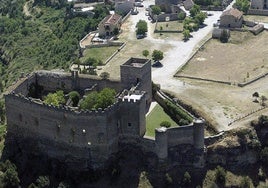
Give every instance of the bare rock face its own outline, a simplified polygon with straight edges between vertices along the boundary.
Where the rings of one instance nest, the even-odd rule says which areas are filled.
[[[256,163],[258,160],[258,153],[260,148],[260,144],[257,138],[256,133],[254,130],[238,130],[240,131],[230,133],[230,132],[226,134],[226,135],[223,139],[219,140],[213,144],[209,145],[207,148],[207,153],[206,160],[209,165],[236,166],[238,166],[237,167]]]

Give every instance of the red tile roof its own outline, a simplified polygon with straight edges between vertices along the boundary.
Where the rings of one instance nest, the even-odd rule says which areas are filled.
[[[102,20],[101,24],[102,23],[103,24],[116,24],[121,18],[121,16],[117,14],[112,14],[107,16]]]

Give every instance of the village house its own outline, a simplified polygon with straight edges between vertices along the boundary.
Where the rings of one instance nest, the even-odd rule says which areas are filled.
[[[267,0],[251,0],[251,8],[254,9],[266,9],[267,7]]]
[[[231,9],[224,11],[220,17],[220,27],[229,28],[240,28],[242,27],[243,17],[243,13],[237,9],[231,8],[233,9]]]
[[[133,8],[134,10],[134,6],[135,0],[115,0],[115,11],[121,13],[125,15],[126,14],[132,10]]]
[[[113,35],[117,33],[120,29],[122,22],[122,16],[121,16],[117,14],[112,14],[107,16],[99,23],[98,28],[99,36],[102,37],[108,37]]]

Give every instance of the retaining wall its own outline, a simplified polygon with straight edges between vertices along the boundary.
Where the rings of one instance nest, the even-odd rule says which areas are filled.
[[[253,9],[249,9],[247,13],[247,14],[252,15],[260,15],[267,16],[268,14],[268,10]]]

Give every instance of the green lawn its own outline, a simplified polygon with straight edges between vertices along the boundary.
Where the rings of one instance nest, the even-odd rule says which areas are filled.
[[[146,135],[148,136],[155,137],[155,128],[156,128],[160,127],[160,123],[163,121],[168,121],[170,122],[172,127],[177,126],[177,125],[164,111],[162,107],[158,104],[155,107],[146,118]]]
[[[105,63],[105,62],[113,53],[117,51],[120,46],[112,46],[110,47],[93,48],[86,49],[83,53],[83,56],[85,56],[81,58],[81,62],[83,62],[88,58],[90,57],[93,58],[100,60],[104,63]]]

